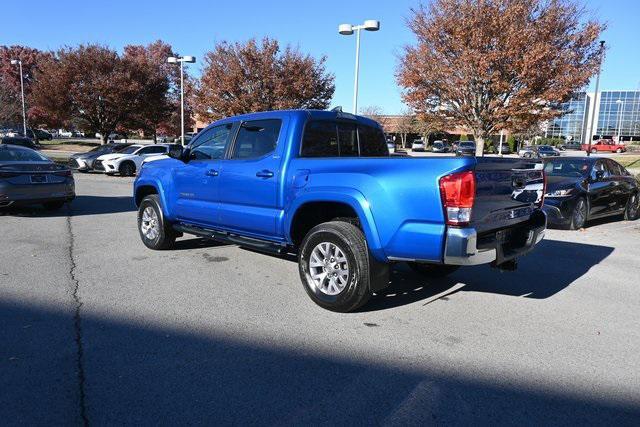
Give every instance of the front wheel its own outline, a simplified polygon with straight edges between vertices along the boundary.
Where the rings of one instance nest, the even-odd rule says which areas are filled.
[[[433,264],[414,262],[408,262],[409,267],[415,272],[421,275],[428,277],[443,277],[448,275],[458,270],[460,266],[456,265],[445,265]]]
[[[591,153],[595,153],[593,154],[597,153],[597,149],[596,148],[592,148],[591,151]]]
[[[622,154],[622,149],[621,148],[617,148],[616,151],[616,153],[620,154],[621,152]]]
[[[170,249],[174,244],[178,234],[171,225],[165,222],[158,196],[155,193],[144,198],[140,204],[138,215],[138,227],[141,238],[143,242],[149,249],[160,250]]]
[[[371,271],[369,255],[364,235],[360,229],[352,223],[339,221],[332,221],[320,224],[310,230],[305,237],[300,247],[298,258],[299,272],[305,291],[316,304],[328,310],[339,312],[349,312],[355,310],[366,303],[372,294],[371,285]]]
[[[577,230],[583,228],[586,222],[588,215],[588,207],[585,199],[581,197],[577,201],[571,216],[569,227],[572,230]]]
[[[640,197],[637,193],[633,193],[630,197],[627,203],[627,207],[626,207],[624,216],[625,220],[631,220],[629,221],[637,220],[640,216]]]

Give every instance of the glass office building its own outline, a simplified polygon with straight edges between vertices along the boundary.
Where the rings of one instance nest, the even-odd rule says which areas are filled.
[[[548,123],[545,133],[546,137],[562,138],[578,142],[587,142],[591,129],[591,118],[595,107],[596,126],[594,128],[594,139],[618,139],[619,134],[622,141],[640,141],[640,90],[633,91],[604,91],[599,93],[598,99],[594,103],[594,93],[581,92],[576,94],[567,102],[562,104],[563,116],[559,117]]]
[[[602,91],[599,98],[597,117],[597,126],[595,134],[601,138],[615,138],[619,135],[622,141],[640,140],[640,91]]]
[[[574,95],[569,101],[562,104],[563,115],[555,119],[549,123],[544,136],[551,138],[562,138],[573,141],[581,142],[586,139],[587,114],[590,100],[585,92],[581,92]]]

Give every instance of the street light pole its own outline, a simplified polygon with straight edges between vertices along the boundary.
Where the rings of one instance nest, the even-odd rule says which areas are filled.
[[[618,143],[622,142],[621,141],[621,135],[622,119],[622,115],[624,111],[624,101],[619,99],[615,102],[618,106],[618,118],[617,135]]]
[[[357,114],[358,94],[359,68],[360,37],[360,33],[362,29],[369,31],[378,31],[380,28],[380,22],[376,20],[366,20],[363,25],[341,24],[338,29],[341,35],[352,35],[356,31],[356,48],[355,69],[354,84],[353,107],[353,114]]]
[[[167,60],[168,63],[180,63],[180,95],[181,101],[181,145],[185,145],[184,134],[184,67],[184,63],[195,63],[195,56],[183,56],[181,57],[169,57]]]
[[[596,102],[598,99],[598,93],[600,76],[602,65],[602,60],[603,58],[605,41],[601,39],[600,44],[599,65],[598,72],[596,77],[596,81],[594,97],[591,118],[591,126],[589,134],[587,156],[591,155],[592,142],[594,134],[594,126],[595,118]]]
[[[27,136],[26,115],[24,88],[23,76],[22,61],[20,60],[11,60],[11,65],[19,65],[20,80],[21,94],[22,105],[23,125],[23,133],[25,137]]]

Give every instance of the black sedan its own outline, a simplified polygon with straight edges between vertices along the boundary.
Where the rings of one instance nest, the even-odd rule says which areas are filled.
[[[0,148],[0,208],[37,204],[41,204],[48,210],[60,209],[64,204],[75,198],[75,183],[70,169],[65,166],[55,164],[51,160],[32,149],[12,145],[2,144]]]
[[[531,146],[525,147],[520,150],[519,155],[525,158],[539,158],[556,157],[560,156],[560,152],[551,146],[547,145],[539,145],[535,146]]]
[[[471,141],[460,141],[455,151],[455,155],[458,156],[475,156],[476,148],[475,142]]]
[[[588,220],[615,215],[623,215],[626,220],[636,220],[640,215],[640,198],[639,193],[640,183],[620,164],[610,159],[587,157],[563,157],[545,159],[545,171],[547,179],[547,187],[543,209],[546,213],[550,224],[576,229],[582,228]]]
[[[126,143],[109,143],[107,144],[98,146],[87,152],[81,153],[76,153],[70,156],[69,163],[69,167],[82,172],[86,172],[92,170],[94,161],[99,157],[106,154],[117,153],[133,144]]]

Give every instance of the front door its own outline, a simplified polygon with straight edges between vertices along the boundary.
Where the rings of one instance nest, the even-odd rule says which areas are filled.
[[[611,179],[609,170],[606,168],[603,160],[597,160],[594,165],[591,172],[589,188],[590,206],[590,216],[596,216],[605,215],[611,212],[612,206],[616,203],[613,199],[614,183]]]
[[[232,133],[232,124],[230,123],[209,128],[198,135],[190,145],[189,158],[187,162],[174,170],[174,181],[176,202],[175,209],[178,220],[208,226],[218,226],[220,166]]]
[[[257,237],[274,237],[277,218],[281,213],[282,207],[278,205],[278,186],[281,167],[283,140],[286,133],[286,120],[276,119],[264,119],[242,122],[239,127],[230,158],[222,161],[220,181],[220,205],[219,216],[220,222],[225,229],[253,235]]]

